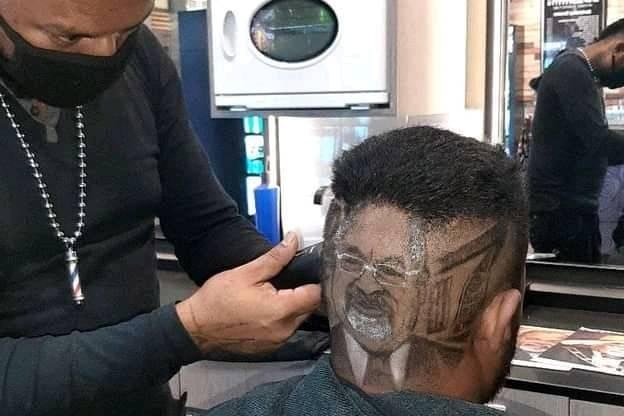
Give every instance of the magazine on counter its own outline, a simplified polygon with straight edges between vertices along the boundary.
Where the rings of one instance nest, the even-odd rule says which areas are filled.
[[[568,364],[574,368],[603,373],[624,376],[624,333],[613,332],[581,328],[569,336],[536,357],[535,361],[542,363],[555,365],[562,364]]]
[[[574,331],[551,328],[522,325],[518,332],[516,350],[512,363],[517,366],[532,367],[564,371],[569,371],[573,368],[571,364],[563,362],[541,362],[536,360],[541,354],[553,347],[574,333]]]

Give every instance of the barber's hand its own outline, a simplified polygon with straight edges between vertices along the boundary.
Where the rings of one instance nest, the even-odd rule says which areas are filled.
[[[295,289],[277,290],[269,281],[285,267],[295,255],[298,245],[296,236],[290,233],[284,242],[275,247],[268,253],[245,265],[219,274],[210,279],[191,297],[177,305],[177,311],[182,323],[200,350],[205,353],[222,352],[249,354],[268,352],[275,350],[283,344],[309,315],[320,306],[320,285],[305,285]]]

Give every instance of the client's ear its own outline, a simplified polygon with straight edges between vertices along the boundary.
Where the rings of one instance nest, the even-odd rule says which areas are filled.
[[[473,347],[478,357],[497,357],[505,351],[505,347],[511,338],[518,312],[520,308],[522,295],[517,289],[511,289],[500,293],[494,297],[483,313],[478,323],[478,327],[475,335],[473,339]]]

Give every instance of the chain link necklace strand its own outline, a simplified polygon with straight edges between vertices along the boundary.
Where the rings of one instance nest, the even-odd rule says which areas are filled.
[[[593,76],[595,76],[595,73],[594,68],[592,63],[588,57],[585,51],[581,48],[577,48],[577,50],[581,53],[585,60],[589,68],[592,75]]]
[[[66,249],[65,256],[67,268],[67,275],[71,289],[72,299],[77,305],[81,305],[85,299],[82,290],[78,266],[79,261],[76,244],[81,236],[85,225],[86,211],[86,149],[84,129],[84,117],[81,106],[76,107],[76,113],[75,117],[78,143],[79,181],[78,219],[73,236],[69,237],[63,232],[57,218],[51,198],[35,155],[26,141],[20,126],[15,119],[15,115],[11,110],[4,94],[0,93],[0,105],[5,111],[6,117],[15,131],[19,143],[25,154],[30,166],[47,213],[49,224],[58,239],[62,242]]]

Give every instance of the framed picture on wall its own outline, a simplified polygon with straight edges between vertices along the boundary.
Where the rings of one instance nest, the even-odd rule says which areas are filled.
[[[541,51],[542,57],[541,61],[543,70],[549,66],[560,51],[567,48],[584,47],[595,41],[605,26],[607,4],[607,0],[543,0],[542,17],[542,40]]]

